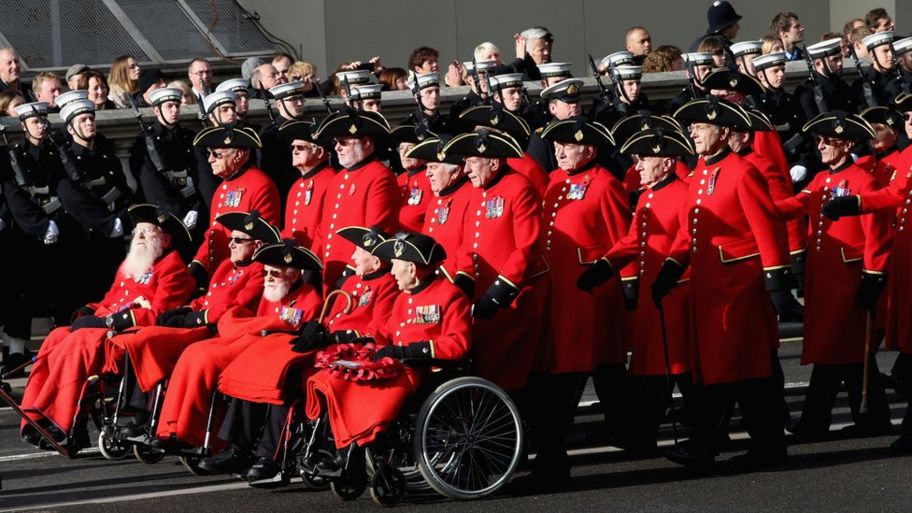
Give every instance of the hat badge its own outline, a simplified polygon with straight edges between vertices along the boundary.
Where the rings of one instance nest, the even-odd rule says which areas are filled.
[[[490,121],[491,125],[495,126],[498,124],[500,119],[498,115],[497,116],[496,114],[491,116]]]
[[[712,120],[716,118],[718,114],[715,108],[711,108],[707,110],[707,119]]]
[[[487,149],[485,144],[482,142],[477,146],[477,150],[481,153],[484,153],[486,150]]]
[[[167,214],[163,213],[161,215],[160,213],[157,217],[159,223],[162,224],[166,222],[168,218]]]
[[[230,144],[231,142],[231,136],[227,134],[223,141],[224,144]]]
[[[844,127],[841,124],[837,124],[834,129],[835,133],[840,134],[844,131]]]
[[[349,133],[353,135],[357,133],[358,129],[356,125],[354,123],[350,125],[349,130],[348,128]]]
[[[738,79],[736,78],[732,78],[731,80],[730,78],[729,84],[732,88],[736,87],[738,84]]]
[[[582,140],[584,138],[584,134],[582,130],[578,129],[575,133],[574,135],[574,139],[578,142]]]
[[[442,151],[438,151],[440,152],[437,152],[437,156],[438,160],[443,161],[446,157],[446,153]]]
[[[893,126],[894,124],[894,118],[892,117],[888,117],[886,120],[886,124],[890,126]]]
[[[288,252],[284,255],[283,260],[284,260],[286,264],[291,264],[293,260],[293,256],[291,252]]]
[[[568,86],[566,90],[566,94],[570,95],[574,95],[579,93],[579,88],[576,84],[572,84]]]
[[[374,245],[375,240],[371,237],[370,233],[364,237],[362,241],[363,245],[367,248],[369,248]]]
[[[658,153],[661,151],[662,145],[660,144],[654,144],[651,149],[653,150],[653,152],[657,154]]]
[[[393,251],[394,249],[394,255],[397,257],[401,257],[404,252],[404,244],[401,240],[397,240],[394,244]]]
[[[245,223],[244,228],[249,231],[253,229],[254,228],[254,224],[253,221],[252,221]]]

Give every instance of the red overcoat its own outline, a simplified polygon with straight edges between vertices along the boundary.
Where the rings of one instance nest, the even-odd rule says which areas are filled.
[[[636,309],[631,316],[629,337],[632,341],[632,357],[629,369],[631,374],[639,376],[650,375],[665,375],[665,350],[659,313],[649,295],[649,286],[654,282],[678,232],[681,220],[680,213],[685,207],[688,197],[688,186],[674,175],[670,175],[674,178],[664,180],[652,188],[644,191],[638,201],[633,221],[627,234],[610,249],[605,256],[614,269],[619,271],[623,281],[636,280],[640,289]],[[663,302],[664,306],[670,370],[673,375],[685,372],[689,369],[691,306],[689,278],[686,273]]]
[[[691,364],[695,381],[707,384],[727,383],[769,376],[771,372],[770,350],[778,344],[778,322],[765,283],[764,270],[776,270],[789,266],[786,227],[770,196],[766,181],[760,172],[737,154],[726,151],[707,160],[701,157],[690,180],[687,204],[681,212],[680,228],[668,257],[684,266],[691,266],[691,293],[693,310],[691,338],[693,344]]]
[[[350,261],[354,248],[352,244],[336,234],[336,230],[350,226],[379,227],[387,233],[395,233],[398,229],[398,217],[401,199],[394,174],[381,163],[373,159],[369,159],[349,169],[343,169],[336,173],[328,188],[322,215],[322,221],[318,230],[324,266],[324,290],[333,287]]]
[[[420,373],[404,367],[396,378],[373,382],[357,382],[338,378],[326,370],[319,371],[307,380],[306,414],[312,419],[318,418],[326,406],[337,449],[356,443],[362,446],[371,442],[394,421],[404,401],[417,387],[420,381]],[[445,279],[437,278],[410,291],[401,293],[397,298],[388,319],[376,319],[369,330],[379,346],[390,344],[402,346],[415,342],[430,342],[431,356],[438,359],[457,360],[466,357],[472,338],[470,310],[471,306],[462,291]]]
[[[889,259],[890,235],[888,216],[882,213],[841,218],[837,221],[832,221],[821,214],[821,206],[834,197],[864,193],[878,189],[875,177],[860,167],[849,163],[838,169],[818,173],[806,188],[790,199],[776,203],[786,218],[808,215],[810,220],[805,293],[804,335],[802,364],[816,363],[833,364],[859,363],[863,361],[866,321],[866,312],[858,299],[863,272],[884,273]]]
[[[23,409],[35,420],[43,416],[67,433],[72,426],[79,400],[90,376],[100,373],[104,363],[104,343],[110,331],[106,328],[84,328],[71,332],[69,327],[60,327],[51,332],[42,345],[25,390],[22,402]],[[177,251],[171,251],[154,263],[150,273],[136,277],[125,274],[122,267],[117,272],[113,285],[100,302],[89,305],[95,308],[95,316],[128,316],[133,326],[145,326],[154,324],[157,315],[186,301],[193,289],[193,280]]]
[[[280,197],[273,180],[257,167],[248,167],[241,170],[231,177],[222,181],[213,195],[209,226],[205,233],[204,238],[193,260],[203,266],[211,275],[221,262],[229,257],[228,241],[231,231],[215,221],[219,215],[230,212],[249,212],[256,209],[263,219],[277,226],[280,221]]]
[[[473,189],[466,178],[460,178],[458,182],[443,190],[438,197],[433,198],[429,203],[422,232],[434,238],[434,240],[444,248],[447,257],[441,267],[451,281],[456,272],[456,255],[463,241],[465,217],[469,207],[469,203],[473,196]]]
[[[187,443],[198,446],[203,443],[210,404],[221,373],[238,355],[251,345],[262,339],[261,330],[295,330],[304,322],[318,316],[321,301],[319,293],[309,285],[303,284],[293,290],[280,301],[276,302],[261,299],[256,316],[241,307],[230,310],[218,321],[218,337],[205,340],[192,344],[184,350],[173,370],[161,409],[159,425],[156,435],[163,438],[174,436]],[[218,412],[214,420],[216,433],[223,412]]]
[[[322,217],[326,194],[335,175],[335,169],[322,163],[319,167],[311,170],[292,185],[287,198],[284,222],[282,233],[284,238],[293,238],[298,245],[309,249],[320,256],[319,240],[317,236],[318,230]]]
[[[571,173],[561,169],[554,170],[543,200],[543,218],[549,225],[541,231],[543,252],[551,268],[547,276],[550,285],[550,294],[544,311],[543,340],[536,360],[536,371],[552,373],[573,372],[590,372],[601,363],[623,363],[627,360],[619,326],[624,308],[620,279],[616,276],[590,294],[577,289],[576,279],[590,265],[603,256],[626,233],[630,223],[630,201],[620,182],[603,167],[593,163]]]
[[[547,264],[542,255],[540,237],[542,224],[540,199],[530,182],[523,176],[508,168],[504,168],[482,188],[474,188],[464,222],[462,244],[456,255],[456,272],[475,280],[475,299],[480,298],[496,280],[502,280],[521,292],[508,307],[499,309],[492,320],[475,318],[473,330],[473,363],[478,375],[508,390],[520,389],[525,385],[541,338],[542,311],[548,290],[548,281],[542,277],[547,273]],[[553,226],[553,218],[545,221],[546,226]]]
[[[408,170],[398,175],[397,179],[402,201],[398,219],[400,227],[405,230],[413,232],[420,232],[426,215],[428,203],[434,199],[430,187],[430,183],[423,166],[416,170]]]

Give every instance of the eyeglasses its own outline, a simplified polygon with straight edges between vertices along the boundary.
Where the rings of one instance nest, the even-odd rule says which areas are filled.
[[[250,238],[233,237],[229,237],[229,242],[232,242],[236,244],[243,244],[250,243],[254,241],[254,239]]]
[[[190,74],[195,76],[208,75],[212,75],[212,70],[200,70],[195,72],[191,72]]]
[[[132,233],[133,237],[137,237],[140,235],[147,237],[161,233],[161,229],[156,227],[154,228],[134,228],[131,233]]]
[[[226,151],[224,150],[220,152],[219,151],[207,150],[207,155],[209,158],[220,159],[234,154],[236,150]]]
[[[281,278],[285,276],[285,272],[281,270],[269,269],[264,269],[262,272],[264,278],[267,277]]]
[[[316,151],[316,145],[297,145],[297,144],[291,146],[292,151],[300,152],[307,151]]]
[[[344,146],[353,146],[358,142],[358,138],[350,137],[352,138],[334,138],[333,140],[335,145],[346,147]]]

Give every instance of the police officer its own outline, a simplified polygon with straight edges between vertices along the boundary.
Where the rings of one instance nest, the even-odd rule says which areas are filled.
[[[194,132],[179,125],[182,90],[175,88],[163,88],[149,94],[155,118],[152,125],[136,137],[131,150],[130,164],[131,170],[139,186],[139,193],[148,201],[173,214],[183,221],[192,234],[200,234],[205,230],[208,214],[202,194],[199,189],[198,168],[193,147]]]

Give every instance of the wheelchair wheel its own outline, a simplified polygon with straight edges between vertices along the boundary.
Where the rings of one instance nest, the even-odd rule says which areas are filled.
[[[374,450],[369,450],[365,452],[367,457],[366,462],[369,475],[372,475],[377,472],[378,466],[383,464],[379,461],[387,461],[397,469],[404,477],[407,490],[412,492],[428,490],[430,486],[421,473],[415,460],[407,451],[398,453],[395,458],[379,459]],[[410,441],[411,437],[405,439]]]
[[[404,498],[406,491],[406,479],[401,470],[384,463],[377,466],[376,470],[371,478],[370,489],[370,494],[374,502],[385,507],[397,505]]]
[[[108,460],[114,461],[121,460],[127,457],[129,453],[129,447],[118,440],[116,438],[108,429],[102,429],[99,434],[98,445],[101,454]]]
[[[311,473],[301,469],[300,476],[303,482],[308,489],[316,491],[323,491],[330,488],[330,482],[327,478],[317,475]]]
[[[199,476],[205,476],[210,474],[203,469],[198,466],[202,458],[198,456],[192,456],[182,455],[178,457],[180,461],[183,466],[194,475]]]
[[[496,491],[509,480],[519,463],[523,446],[522,423],[516,406],[505,392],[489,381],[475,377],[461,377],[447,382],[438,387],[423,404],[418,416],[415,434],[414,449],[420,472],[435,491],[449,498],[470,499],[486,496]]]
[[[352,501],[358,499],[364,492],[367,487],[367,480],[365,475],[360,476],[353,476],[349,479],[333,479],[330,483],[330,488],[333,494],[345,501]]]
[[[137,460],[145,464],[155,464],[162,460],[166,454],[165,452],[142,444],[133,445],[133,454]]]

